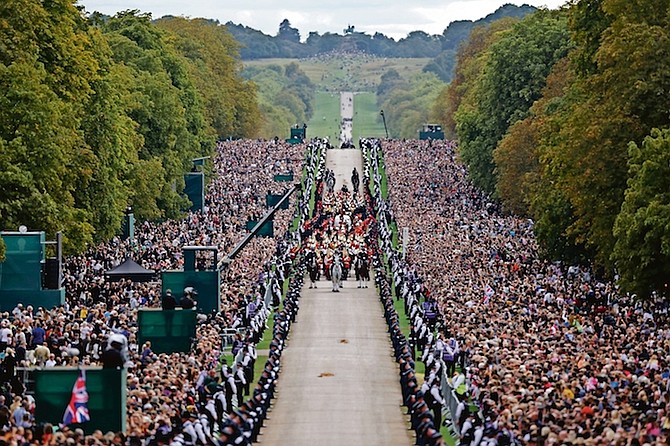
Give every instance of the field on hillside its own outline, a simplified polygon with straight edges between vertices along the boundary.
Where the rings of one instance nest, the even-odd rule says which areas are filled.
[[[345,91],[358,92],[362,91],[375,92],[382,74],[390,69],[394,69],[404,78],[409,78],[421,72],[423,68],[430,60],[429,58],[384,58],[358,55],[349,57],[345,56],[302,59],[263,59],[244,61],[244,66],[285,65],[294,62],[298,63],[300,67],[317,87],[318,91],[336,92]]]
[[[340,110],[340,93],[317,92],[315,97],[314,108],[314,113],[312,118],[308,123],[307,138],[318,137],[328,137],[331,143],[338,144],[337,138],[339,134]]]
[[[308,122],[307,137],[328,137],[332,144],[339,145],[340,101],[340,93],[317,92],[314,107],[314,117]],[[354,100],[353,140],[356,145],[361,137],[384,137],[385,133],[380,116],[375,94],[370,92],[355,93]]]
[[[353,142],[358,145],[358,140],[362,137],[385,137],[384,127],[381,119],[379,107],[376,102],[376,95],[373,93],[359,93],[354,96]]]

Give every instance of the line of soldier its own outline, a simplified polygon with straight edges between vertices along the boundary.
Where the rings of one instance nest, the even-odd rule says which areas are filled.
[[[302,261],[296,269],[296,273],[290,281],[289,288],[287,295],[283,302],[283,309],[275,314],[272,340],[269,346],[269,352],[268,359],[250,398],[233,411],[223,424],[219,444],[224,446],[233,445],[249,445],[257,441],[258,436],[269,411],[274,397],[276,382],[280,368],[280,360],[292,322],[294,322],[299,308],[299,300],[304,278],[305,266]]]
[[[440,432],[440,425],[441,407],[429,407],[424,394],[419,385],[416,378],[413,354],[411,347],[400,326],[399,317],[394,306],[392,289],[390,280],[385,273],[386,269],[381,262],[380,248],[377,243],[381,234],[382,245],[390,247],[390,232],[383,221],[381,225],[374,222],[370,229],[370,241],[374,252],[372,261],[375,271],[375,281],[384,310],[384,315],[387,322],[396,360],[399,364],[400,380],[403,404],[407,409],[407,415],[410,415],[411,428],[416,433],[416,446],[439,446],[444,445],[444,440]],[[369,168],[365,168],[364,177],[364,190],[370,199],[369,180]],[[381,197],[375,195],[374,199],[368,201],[374,207]],[[391,253],[392,249],[387,249],[386,253]]]

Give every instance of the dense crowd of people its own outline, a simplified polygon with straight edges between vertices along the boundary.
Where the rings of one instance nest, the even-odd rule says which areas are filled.
[[[0,315],[0,350],[4,350],[0,404],[0,440],[8,444],[175,444],[248,444],[256,439],[272,399],[285,339],[297,311],[305,266],[299,245],[326,261],[336,252],[351,257],[364,249],[377,265],[376,277],[398,364],[404,399],[419,444],[442,444],[443,375],[448,379],[467,409],[450,415],[463,445],[545,444],[636,445],[666,444],[670,429],[670,326],[665,295],[642,301],[620,292],[615,283],[601,280],[585,267],[541,260],[533,235],[533,221],[502,213],[495,202],[471,186],[452,143],[436,141],[390,141],[370,143],[375,157],[383,157],[389,196],[383,199],[379,164],[372,157],[365,171],[364,186],[372,172],[371,196],[340,191],[327,192],[313,219],[307,206],[314,190],[321,195],[325,178],[325,151],[301,152],[305,148],[272,141],[239,141],[220,143],[203,212],[191,213],[184,220],[139,224],[132,240],[114,239],[64,263],[67,304],[54,309],[36,308],[27,303]],[[222,312],[201,316],[195,348],[190,353],[157,354],[137,341],[137,309],[161,307],[161,284],[109,281],[104,273],[130,256],[144,267],[158,271],[182,269],[185,245],[215,246],[225,254],[245,235],[247,220],[257,220],[265,211],[265,194],[283,192],[286,184],[273,182],[274,174],[300,171],[304,160],[309,181],[289,211],[279,211],[274,219],[275,238],[255,238],[222,273]],[[104,365],[106,350],[121,335],[124,367],[128,368],[127,431],[86,434],[79,429],[36,424],[32,415],[35,403],[16,368],[92,365]],[[254,346],[266,324],[269,304],[277,307],[268,358],[260,377],[248,373],[257,355]],[[234,340],[235,355],[225,354],[219,333],[230,327],[247,328]],[[393,244],[396,228],[408,228],[410,236],[404,257]],[[280,293],[286,280],[288,291],[281,310],[265,296]],[[284,237],[297,210],[300,232]],[[396,315],[392,299],[404,299],[406,315]],[[411,333],[406,337],[400,329],[399,317],[409,317]],[[423,361],[426,374],[420,384],[414,362]],[[199,259],[213,269],[217,259]],[[389,262],[390,275],[381,267],[383,259]]]
[[[222,273],[221,292],[223,309],[219,313],[199,316],[196,347],[189,353],[155,354],[148,343],[137,345],[137,308],[158,308],[161,304],[160,282],[137,283],[126,280],[111,282],[104,273],[129,257],[155,272],[183,268],[182,247],[187,245],[216,246],[221,253],[227,253],[246,235],[246,220],[257,220],[265,211],[266,193],[283,193],[287,184],[272,181],[275,174],[300,173],[304,161],[315,157],[311,153],[305,158],[305,146],[292,146],[280,142],[247,140],[219,143],[203,212],[191,213],[183,220],[139,224],[132,240],[114,238],[111,242],[91,248],[86,254],[64,260],[64,284],[66,288],[66,304],[55,309],[35,308],[27,303],[1,315],[0,346],[6,352],[2,364],[2,392],[0,404],[0,427],[7,444],[167,444],[216,444],[214,432],[221,435],[220,444],[239,444],[242,430],[248,441],[249,431],[238,427],[251,425],[271,396],[265,388],[276,370],[282,335],[287,330],[285,319],[294,316],[300,284],[292,286],[282,311],[286,313],[275,318],[274,334],[279,345],[271,346],[270,358],[256,388],[249,381],[248,357],[256,355],[254,345],[266,324],[248,316],[249,302],[261,302],[268,283],[284,280],[294,256],[296,240],[287,235],[290,221],[297,213],[303,220],[309,216],[304,196],[297,196],[300,206],[296,212],[296,198],[292,196],[289,210],[277,212],[274,217],[275,238],[254,238]],[[35,402],[15,368],[91,365],[104,365],[106,351],[118,335],[122,337],[123,365],[128,369],[127,432],[97,432],[85,437],[80,429],[36,424],[33,415]],[[242,353],[236,357],[223,351],[221,331],[231,327],[239,327],[238,346]],[[214,269],[217,259],[201,259],[200,267]],[[313,178],[318,161],[306,167]],[[225,410],[212,410],[218,398]],[[181,298],[182,290],[174,290],[177,299]],[[237,361],[244,361],[247,368],[243,369]]]
[[[418,352],[423,358],[439,356],[450,370],[447,376],[465,389],[460,398],[479,407],[477,415],[468,410],[451,416],[458,425],[462,445],[488,444],[637,445],[665,444],[670,432],[669,395],[670,382],[668,304],[661,295],[643,302],[620,292],[614,283],[600,280],[586,267],[542,260],[535,244],[532,221],[503,213],[493,201],[471,186],[452,143],[436,141],[384,141],[383,152],[389,191],[388,208],[381,208],[381,216],[410,231],[405,261],[392,245],[384,247],[393,262],[396,297],[416,300],[421,318],[435,335],[424,337],[415,326],[412,335],[423,343]],[[426,365],[426,380],[435,376],[430,365]],[[418,315],[415,309],[410,322]]]

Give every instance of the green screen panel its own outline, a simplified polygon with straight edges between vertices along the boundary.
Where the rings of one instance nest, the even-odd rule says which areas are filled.
[[[6,245],[6,259],[2,264],[0,282],[0,289],[9,290],[40,290],[42,283],[41,273],[42,269],[42,263],[45,258],[43,244],[45,237],[43,232],[35,232],[31,233],[3,233],[2,236]]]
[[[143,345],[145,341],[151,341],[152,345],[152,350],[156,353],[189,352],[192,342],[196,335],[196,331],[197,313],[192,310],[140,310],[138,313],[138,336],[139,344]]]
[[[191,286],[198,292],[197,301],[197,307],[199,312],[206,313],[216,312],[220,311],[220,274],[218,270],[213,271],[166,271],[162,273],[162,296],[165,296],[166,291],[170,289],[178,302],[182,296],[184,288]]]
[[[204,205],[204,173],[200,172],[192,172],[185,175],[185,187],[184,191],[190,201],[193,205],[188,209],[194,212],[202,210]]]
[[[125,431],[126,423],[126,370],[92,368],[86,369],[86,386],[89,397],[88,406],[91,421],[80,425],[88,435],[98,428],[103,432],[114,431],[112,432]],[[79,372],[76,368],[58,368],[39,369],[34,371],[33,376],[35,383],[35,398],[36,402],[35,415],[37,423],[50,423],[56,425],[62,422],[63,415],[72,395],[72,390]]]
[[[267,194],[269,195],[266,195],[266,207],[271,208],[275,206],[281,199],[284,195]],[[286,201],[284,201],[280,207],[280,209],[288,209],[289,202],[288,198]]]
[[[263,225],[256,234],[256,236],[263,237],[273,237],[273,220],[267,220]],[[258,222],[256,221],[249,220],[246,225],[246,229],[251,232]]]
[[[14,309],[19,302],[26,306],[31,305],[36,309],[40,307],[51,309],[65,303],[65,288],[61,288],[56,290],[6,290],[0,289],[0,311],[10,311]]]
[[[285,174],[275,174],[274,177],[274,181],[279,182],[286,182],[293,181],[293,173],[289,173]]]

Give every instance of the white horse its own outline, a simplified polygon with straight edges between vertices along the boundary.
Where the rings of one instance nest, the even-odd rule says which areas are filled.
[[[330,274],[333,286],[332,287],[332,292],[338,292],[342,286],[342,279],[343,267],[341,259],[339,256],[334,256],[332,262],[330,269]]]

